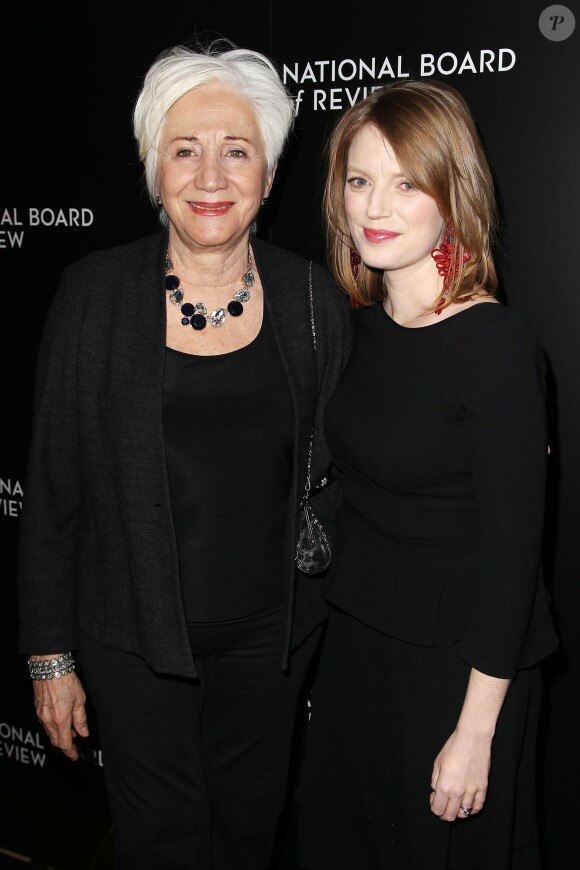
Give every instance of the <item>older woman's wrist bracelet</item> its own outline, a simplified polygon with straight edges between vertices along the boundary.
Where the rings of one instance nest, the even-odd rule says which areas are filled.
[[[28,664],[31,678],[34,680],[50,680],[54,678],[59,678],[71,672],[75,669],[75,663],[72,652],[67,652],[57,657],[43,660],[36,660],[28,659]]]

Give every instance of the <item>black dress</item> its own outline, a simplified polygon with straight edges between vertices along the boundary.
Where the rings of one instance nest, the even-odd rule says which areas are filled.
[[[499,304],[481,303],[423,329],[399,327],[378,305],[356,313],[354,349],[342,380],[326,409],[326,434],[345,496],[339,524],[340,543],[330,572],[327,597],[332,606],[325,643],[312,695],[304,763],[296,795],[300,808],[298,862],[307,868],[392,868],[398,870],[506,870],[539,868],[535,799],[535,735],[541,689],[538,662],[558,645],[540,570],[547,451],[544,359],[535,336],[517,314]],[[429,811],[430,780],[433,762],[457,723],[472,666],[485,674],[512,680],[494,736],[490,782],[485,810],[465,822],[443,823]]]

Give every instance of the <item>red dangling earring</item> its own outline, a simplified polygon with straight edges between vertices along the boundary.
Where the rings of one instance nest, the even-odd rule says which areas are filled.
[[[357,251],[351,248],[350,251],[350,264],[353,282],[355,289],[355,295],[351,297],[353,307],[360,307],[360,303],[358,299],[358,287],[357,283],[359,274],[359,269],[361,261],[361,257]]]
[[[454,228],[450,225],[446,231],[443,239],[439,246],[432,251],[431,255],[435,261],[438,273],[443,279],[443,283],[444,291],[435,314],[439,315],[446,300],[451,286],[459,271],[460,265],[466,263],[471,257],[471,253],[468,249],[464,249],[461,261],[453,241],[456,238]]]

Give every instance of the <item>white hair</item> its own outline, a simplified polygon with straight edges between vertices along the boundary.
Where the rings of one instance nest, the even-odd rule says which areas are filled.
[[[152,202],[156,203],[158,195],[157,178],[158,151],[165,115],[174,103],[187,92],[204,84],[218,82],[230,88],[247,101],[254,109],[264,143],[268,174],[276,167],[294,123],[295,111],[292,97],[285,87],[275,66],[265,55],[249,49],[233,48],[221,51],[213,45],[195,51],[181,45],[163,51],[149,69],[136,102],[133,115],[133,129],[138,148],[139,159],[144,163],[146,186]]]

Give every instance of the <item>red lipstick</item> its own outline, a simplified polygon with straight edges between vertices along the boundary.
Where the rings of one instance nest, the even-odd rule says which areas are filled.
[[[374,243],[378,243],[399,237],[400,233],[393,232],[386,230],[376,230],[368,228],[363,228],[364,235],[367,240]]]
[[[213,202],[189,201],[189,205],[193,213],[201,214],[205,216],[221,216],[225,214],[233,204],[233,201]]]

